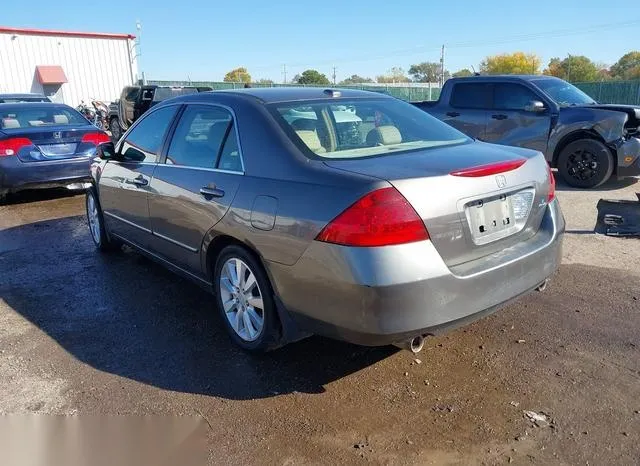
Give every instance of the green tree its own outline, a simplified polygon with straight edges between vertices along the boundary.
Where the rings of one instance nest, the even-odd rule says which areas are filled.
[[[296,75],[294,78],[294,82],[297,82],[299,84],[314,84],[321,85],[330,84],[329,79],[323,74],[316,70],[312,69],[309,69],[304,71],[301,75]]]
[[[262,78],[263,79],[259,79],[256,83],[258,84],[265,85],[273,85],[274,83],[274,81],[270,79],[266,79]]]
[[[511,54],[505,54],[486,57],[480,66],[481,72],[492,75],[499,74],[538,74],[541,63],[540,58],[534,54],[527,54],[523,52],[516,52]]]
[[[227,73],[226,74],[223,79],[224,82],[249,83],[251,82],[251,76],[248,72],[246,67],[239,67],[232,70]]]
[[[338,84],[345,85],[364,83],[371,83],[374,81],[370,78],[365,78],[360,76],[356,74],[355,74],[345,79]]]
[[[427,83],[430,82],[434,83],[439,82],[441,74],[441,64],[434,62],[422,62],[422,63],[411,65],[408,72],[412,77],[415,82]],[[449,78],[450,76],[449,72],[445,70],[444,75],[445,80]]]
[[[628,80],[633,79],[640,79],[640,51],[633,51],[623,55],[613,66],[612,64],[610,71],[613,78],[624,79]]]
[[[466,68],[465,68],[463,69],[462,69],[453,73],[452,76],[453,77],[466,77],[473,76],[473,72]]]
[[[407,83],[411,81],[409,77],[406,74],[402,67],[393,67],[388,71],[386,75],[381,75],[376,77],[376,82],[381,83]]]
[[[585,56],[574,56],[570,55],[564,59],[552,58],[549,63],[547,69],[544,70],[544,74],[554,76],[568,81],[579,82],[597,81],[598,77],[598,68],[595,63]]]

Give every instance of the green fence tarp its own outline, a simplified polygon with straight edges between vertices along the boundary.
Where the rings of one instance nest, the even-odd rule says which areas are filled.
[[[573,83],[599,103],[635,104],[640,106],[640,81],[606,81],[598,82]],[[338,87],[366,90],[384,93],[403,100],[414,102],[418,101],[437,100],[441,90],[436,87],[431,88],[425,87],[404,86],[400,87],[382,85],[376,86],[352,85]],[[149,84],[168,86],[203,86],[210,87],[216,90],[241,88],[245,85],[240,83],[214,82],[166,81],[149,81]],[[326,86],[306,86],[294,84],[266,84],[252,83],[251,87],[273,87],[277,86],[298,87],[328,87]]]
[[[400,99],[413,102],[418,101],[437,100],[440,93],[440,89],[435,87],[430,88],[426,87],[402,86],[403,87],[390,86],[386,86],[382,84],[378,86],[366,86],[358,85],[336,86],[342,88],[347,88],[365,90],[384,93]],[[202,87],[210,87],[215,90],[242,88],[245,85],[241,83],[190,81],[161,81],[156,80],[147,82],[150,84],[179,87],[187,86]],[[324,85],[318,86],[309,86],[294,84],[266,84],[252,83],[250,87],[279,87],[283,86],[290,87],[320,87],[325,88],[328,87]]]

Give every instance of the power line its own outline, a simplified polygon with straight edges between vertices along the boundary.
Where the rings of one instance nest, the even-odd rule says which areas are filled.
[[[503,36],[495,39],[480,41],[475,40],[466,42],[450,43],[446,44],[448,49],[465,48],[475,48],[493,45],[502,45],[546,38],[555,38],[576,35],[589,34],[595,32],[612,29],[618,29],[638,25],[640,24],[640,20],[633,20],[620,22],[600,24],[578,28],[568,29],[559,29],[540,32],[507,36]],[[311,66],[318,67],[330,65],[337,65],[345,63],[355,63],[371,61],[388,58],[391,55],[397,57],[419,53],[426,51],[436,51],[442,47],[429,45],[422,45],[409,48],[387,51],[379,54],[366,56],[361,54],[354,56],[316,62],[311,65],[308,63],[299,63],[289,64],[293,67],[304,67]],[[274,69],[273,65],[252,66],[252,69]]]

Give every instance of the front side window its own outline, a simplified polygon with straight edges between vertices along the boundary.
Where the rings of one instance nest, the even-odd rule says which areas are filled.
[[[123,143],[121,151],[123,157],[126,161],[145,162],[155,162],[161,150],[165,135],[176,113],[178,106],[172,105],[145,115],[129,133]]]
[[[398,99],[367,99],[295,102],[288,102],[273,104],[269,108],[290,137],[306,152],[310,151],[312,156],[339,159],[359,158],[391,154],[468,142],[469,138],[458,131],[410,104]]]
[[[540,99],[536,94],[524,86],[516,83],[498,83],[494,85],[494,108],[504,110],[524,110],[527,105],[532,101],[536,100],[539,101]]]
[[[213,169],[217,168],[237,171],[241,170],[240,156],[231,113],[222,107],[199,105],[189,105],[181,117],[171,142],[166,160],[166,164]]]
[[[491,86],[485,83],[455,83],[453,89],[450,104],[453,107],[457,108],[480,109],[487,109],[491,108]]]

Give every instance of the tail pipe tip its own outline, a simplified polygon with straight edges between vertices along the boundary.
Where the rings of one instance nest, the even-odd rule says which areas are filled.
[[[401,349],[405,349],[415,354],[420,352],[423,348],[424,344],[424,336],[416,336],[411,339],[401,342],[393,344]]]

